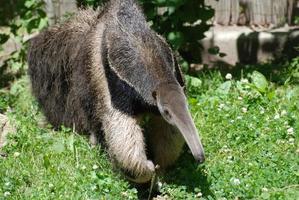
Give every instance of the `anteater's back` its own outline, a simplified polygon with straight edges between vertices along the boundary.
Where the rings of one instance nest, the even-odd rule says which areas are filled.
[[[68,94],[70,91],[71,83],[70,79],[74,70],[73,65],[78,54],[82,43],[87,34],[96,23],[100,12],[89,9],[80,12],[69,20],[60,25],[55,26],[44,31],[34,38],[32,39],[28,56],[29,69],[29,73],[31,80],[33,93],[37,98],[50,123],[51,123],[55,126],[59,126],[63,121],[67,100]]]

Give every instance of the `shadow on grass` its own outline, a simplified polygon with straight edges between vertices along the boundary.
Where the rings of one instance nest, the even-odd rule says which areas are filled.
[[[177,164],[165,174],[165,181],[167,184],[171,184],[179,186],[183,186],[185,187],[187,192],[194,193],[195,193],[198,188],[204,197],[210,197],[215,198],[215,196],[211,190],[210,191],[210,187],[211,183],[209,182],[207,174],[205,172],[205,165],[203,164],[199,165],[198,162],[197,164],[191,154],[187,153],[187,151],[184,151]]]
[[[200,191],[202,193],[202,197],[208,197],[214,199],[216,198],[214,194],[210,188],[211,183],[209,182],[208,177],[205,172],[205,165],[198,165],[194,160],[193,156],[185,151],[184,152],[176,164],[171,168],[162,176],[163,182],[169,186],[176,188],[183,187],[186,192],[195,194]],[[136,188],[138,192],[138,199],[143,200],[148,199],[149,193],[150,184],[138,185],[132,184],[132,187]],[[156,185],[152,194],[151,199],[159,195],[161,195],[161,191],[158,190]]]

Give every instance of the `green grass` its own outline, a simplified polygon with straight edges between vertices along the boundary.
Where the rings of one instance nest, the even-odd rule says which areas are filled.
[[[248,72],[239,77],[235,77],[231,80],[225,80],[217,70],[211,72],[199,74],[197,78],[187,76],[190,107],[206,151],[206,161],[204,165],[197,166],[187,149],[177,164],[164,176],[160,178],[161,184],[160,195],[171,199],[299,199],[299,151],[298,147],[299,125],[299,85],[291,78],[279,85],[266,80],[264,76],[256,72]],[[17,128],[17,134],[10,135],[8,144],[3,150],[8,157],[0,157],[0,199],[137,199],[138,193],[136,188],[125,180],[118,172],[114,170],[105,153],[100,147],[92,148],[85,137],[75,133],[71,129],[63,128],[59,131],[54,131],[50,125],[42,126],[42,115],[28,88],[29,83],[26,76],[14,83],[9,90],[0,90],[0,112],[6,112]]]

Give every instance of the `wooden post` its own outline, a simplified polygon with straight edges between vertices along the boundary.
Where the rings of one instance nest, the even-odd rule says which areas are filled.
[[[231,0],[231,10],[230,8],[231,16],[230,23],[231,25],[235,25],[238,24],[239,19],[240,15],[240,7],[239,0]]]
[[[231,7],[230,0],[220,0],[216,5],[216,9],[215,18],[216,22],[221,25],[229,25],[230,19],[230,15],[231,15],[230,11]]]

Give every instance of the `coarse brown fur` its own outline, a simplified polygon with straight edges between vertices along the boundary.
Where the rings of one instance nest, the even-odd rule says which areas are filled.
[[[45,30],[32,40],[29,53],[29,74],[31,79],[33,92],[41,106],[49,122],[56,127],[63,125],[70,127],[75,127],[77,131],[89,133],[93,141],[98,140],[104,141],[107,146],[107,150],[118,166],[133,176],[134,182],[146,182],[150,180],[155,170],[154,164],[158,164],[164,169],[173,164],[180,154],[184,142],[183,138],[174,127],[165,121],[159,113],[155,97],[155,91],[164,85],[171,84],[175,86],[179,92],[183,94],[181,87],[184,83],[179,69],[171,50],[165,41],[148,27],[142,12],[137,3],[133,0],[122,1],[118,0],[111,0],[103,9],[95,11],[89,9],[80,11],[77,15],[64,23]],[[153,115],[152,132],[146,137],[150,139],[146,145],[143,131],[140,125],[139,117],[149,113]],[[103,138],[99,138],[102,131]],[[149,151],[152,155],[149,160]]]

